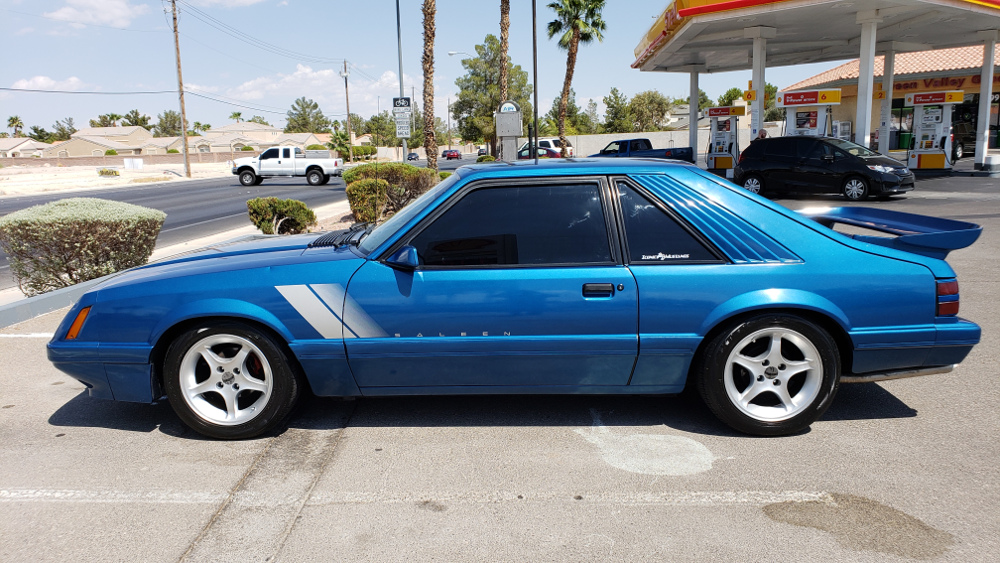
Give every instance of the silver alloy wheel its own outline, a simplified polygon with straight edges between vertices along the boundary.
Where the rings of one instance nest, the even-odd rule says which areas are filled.
[[[743,186],[746,190],[752,193],[759,194],[761,189],[761,185],[759,180],[755,177],[749,177],[744,181]]]
[[[244,172],[241,176],[241,183],[244,185],[252,185],[256,179],[255,175],[251,172]]]
[[[860,200],[866,193],[867,187],[863,181],[857,178],[852,178],[845,184],[844,192],[847,198],[851,200]]]
[[[215,334],[200,340],[189,348],[180,363],[179,382],[184,401],[201,418],[210,423],[225,426],[231,426],[246,423],[261,413],[271,397],[274,381],[271,368],[263,352],[247,339],[231,334]]]
[[[823,361],[817,348],[808,338],[796,331],[787,328],[775,327],[756,331],[740,341],[731,352],[725,366],[724,383],[727,394],[733,405],[744,414],[758,421],[777,422],[788,420],[810,406],[820,394],[823,378]],[[762,339],[768,340],[766,350],[752,357],[743,352]],[[741,389],[737,380],[746,380],[749,375],[749,384]],[[797,387],[792,395],[789,385],[794,378]],[[783,346],[793,357],[802,359],[788,359],[783,353]]]

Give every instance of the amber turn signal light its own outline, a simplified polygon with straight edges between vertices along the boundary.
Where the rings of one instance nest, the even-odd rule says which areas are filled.
[[[90,307],[89,306],[82,309],[78,314],[67,333],[66,340],[72,340],[76,339],[90,311]]]

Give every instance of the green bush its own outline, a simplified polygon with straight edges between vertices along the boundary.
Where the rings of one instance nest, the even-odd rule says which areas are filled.
[[[366,178],[355,181],[346,186],[346,193],[355,221],[360,222],[377,222],[386,211],[388,204],[387,193],[390,189],[389,183],[383,179]]]
[[[476,162],[493,162],[496,160],[494,156],[488,155],[483,155],[478,157]]]
[[[443,171],[439,173],[440,180],[442,180],[442,181],[446,179],[453,174],[452,172],[444,171]]]
[[[105,156],[117,156],[118,154],[116,150],[112,149],[109,149],[104,152]]]
[[[157,210],[125,203],[93,198],[70,198],[24,209],[0,218],[0,247],[8,256],[12,272],[24,295],[32,296],[110,274],[146,263],[152,252],[166,214]]]
[[[169,149],[165,152],[167,152],[167,154],[177,154],[181,152],[177,149]]]
[[[380,197],[378,209],[367,207],[372,200],[366,197],[354,200],[363,207],[357,207],[353,201],[351,207],[357,221],[362,221],[361,217],[375,217],[375,223],[399,210],[412,200],[428,190],[440,181],[439,176],[432,170],[403,163],[372,163],[358,166],[344,172],[344,180],[349,188],[354,183],[366,180],[383,180],[387,182],[388,187]]]
[[[325,146],[321,144],[311,144],[306,147],[306,150],[324,150],[322,151],[330,150]]]
[[[244,146],[239,150],[244,151],[254,151],[255,149],[253,147],[249,146]]]
[[[307,232],[308,228],[316,224],[316,214],[301,201],[289,199],[284,200],[272,197],[249,199],[247,204],[250,221],[264,234],[298,234]]]

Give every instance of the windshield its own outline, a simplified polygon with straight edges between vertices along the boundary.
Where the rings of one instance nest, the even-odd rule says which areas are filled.
[[[413,218],[425,209],[442,193],[460,180],[459,174],[453,174],[446,179],[408,204],[402,209],[386,221],[377,227],[369,234],[361,240],[358,248],[363,253],[367,255],[383,243]]]
[[[879,156],[879,153],[874,152],[862,146],[852,142],[836,138],[826,138],[825,141],[840,149],[853,155],[865,157],[870,156]]]

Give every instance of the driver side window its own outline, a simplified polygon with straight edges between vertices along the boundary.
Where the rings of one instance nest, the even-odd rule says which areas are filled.
[[[278,148],[271,148],[260,155],[260,160],[264,160],[278,158],[279,152]]]

